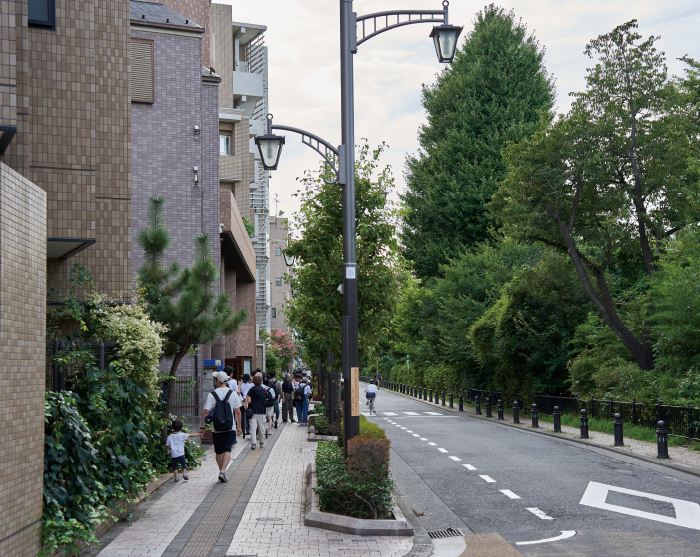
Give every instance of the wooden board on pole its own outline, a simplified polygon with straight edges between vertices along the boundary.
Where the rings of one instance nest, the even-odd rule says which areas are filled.
[[[359,408],[360,403],[359,400],[359,367],[351,367],[351,391],[352,397],[351,410],[352,416],[359,416],[360,411]]]

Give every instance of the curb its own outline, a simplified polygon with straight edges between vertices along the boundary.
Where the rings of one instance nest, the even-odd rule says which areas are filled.
[[[700,471],[689,468],[661,459],[657,460],[631,452],[612,447],[596,444],[589,441],[567,437],[563,437],[558,434],[551,433],[506,422],[502,420],[491,419],[476,415],[462,412],[455,408],[450,408],[447,404],[444,406],[428,402],[421,399],[393,391],[383,389],[386,391],[404,398],[442,409],[456,414],[494,424],[550,437],[562,441],[577,443],[588,447],[611,452],[618,455],[630,457],[647,463],[661,466],[699,478],[700,478]]]
[[[406,518],[413,528],[414,532],[414,541],[413,546],[410,551],[402,557],[428,557],[433,551],[434,546],[430,537],[418,518],[414,513],[401,494],[395,488],[394,493],[395,502],[403,512]]]
[[[312,490],[316,484],[316,477],[312,464],[309,464],[306,471],[307,484],[306,489],[306,500],[304,520],[304,525],[344,533],[365,536],[390,536],[394,537],[405,536],[410,536],[414,535],[414,529],[396,503],[392,506],[395,519],[382,519],[378,520],[349,517],[320,511],[319,506],[319,496]]]

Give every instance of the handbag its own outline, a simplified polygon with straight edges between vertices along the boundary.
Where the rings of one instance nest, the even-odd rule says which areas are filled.
[[[245,410],[245,415],[248,420],[252,419],[254,415],[254,413],[252,409],[249,408]]]

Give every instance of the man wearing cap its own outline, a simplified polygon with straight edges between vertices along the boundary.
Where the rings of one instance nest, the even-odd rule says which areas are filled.
[[[216,379],[216,389],[209,393],[205,405],[202,420],[202,426],[199,430],[204,430],[207,417],[217,404],[217,397],[222,404],[229,394],[227,403],[230,404],[234,416],[235,430],[220,431],[216,431],[212,422],[213,443],[216,455],[216,461],[220,471],[218,478],[220,482],[227,482],[225,471],[229,464],[232,447],[236,442],[236,430],[239,435],[242,435],[241,422],[241,402],[235,391],[229,390],[228,383],[229,378],[227,374],[223,372],[215,372],[211,375]]]

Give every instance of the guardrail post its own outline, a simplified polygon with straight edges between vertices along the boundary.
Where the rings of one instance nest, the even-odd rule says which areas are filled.
[[[633,398],[632,403],[632,421],[633,425],[637,425],[636,405],[636,398]]]
[[[431,387],[429,390],[429,399],[428,397],[429,402],[433,403],[433,391]]]
[[[497,419],[500,420],[504,420],[504,408],[503,403],[501,399],[500,398],[497,402]]]
[[[449,393],[449,407],[452,408],[454,407],[453,400],[453,393]]]
[[[531,411],[532,428],[539,428],[538,419],[538,409],[536,404],[532,404]]]
[[[427,387],[423,387],[423,400],[426,401],[427,401]]]
[[[688,444],[690,445],[692,441],[692,411],[690,403],[688,403],[687,414],[687,421],[688,425],[687,430]]]
[[[657,424],[657,458],[662,459],[669,459],[668,450],[667,434],[668,432],[666,424],[663,420],[659,420]]]
[[[442,406],[446,406],[445,392],[444,389],[441,393],[442,402]]]
[[[561,415],[560,408],[559,406],[555,406],[553,410],[554,432],[562,433],[561,432]]]
[[[490,397],[487,397],[486,400],[485,404],[486,414],[485,414],[487,418],[491,418],[492,417],[491,408],[491,404]]]
[[[480,398],[481,397],[477,396],[475,398],[475,414],[477,415],[481,415]]]
[[[623,437],[623,424],[620,412],[614,415],[614,446],[618,447],[620,446],[624,446]]]
[[[460,411],[464,411],[463,404],[463,396],[464,395],[460,394],[458,400],[458,410]]]
[[[613,419],[614,417],[614,411],[613,409],[614,405],[614,401],[612,397],[610,399],[610,418]]]
[[[581,410],[580,419],[580,439],[589,439],[588,432],[588,418],[586,409],[585,408]]]
[[[515,400],[513,406],[513,423],[518,424],[520,423],[519,416],[519,405],[517,400]]]

